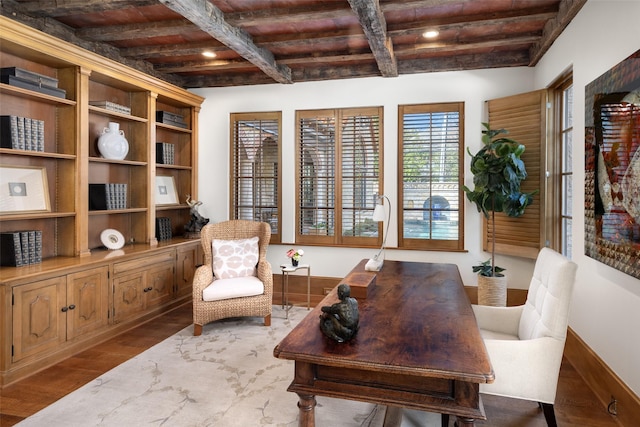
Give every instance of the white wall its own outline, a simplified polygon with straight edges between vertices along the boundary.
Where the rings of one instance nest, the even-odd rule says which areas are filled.
[[[199,200],[203,201],[201,212],[215,222],[228,218],[229,192],[229,114],[233,112],[282,111],[283,119],[282,130],[283,210],[282,214],[283,242],[289,243],[270,247],[269,258],[274,267],[286,261],[285,253],[294,243],[295,193],[296,189],[294,155],[295,110],[384,105],[384,194],[388,195],[393,205],[387,247],[397,247],[396,195],[397,133],[397,110],[399,104],[465,101],[465,140],[473,152],[480,147],[481,123],[485,118],[484,100],[532,90],[534,70],[527,68],[440,73],[402,76],[397,78],[369,78],[284,85],[279,84],[226,88],[207,88],[193,91],[206,98],[200,114],[199,142]],[[458,264],[465,283],[474,286],[477,280],[470,267],[490,257],[481,250],[480,235],[476,232],[481,226],[481,218],[474,207],[465,200],[466,220],[465,247],[469,252],[463,253],[386,250],[386,259],[417,261],[450,262]],[[303,263],[311,263],[314,275],[340,278],[345,276],[359,260],[375,255],[376,249],[360,249],[304,247],[305,253]],[[514,273],[509,279],[509,286],[526,289],[532,269],[532,262],[526,259],[511,257],[499,257],[499,265]],[[465,155],[465,170],[468,170],[470,156]],[[472,178],[469,173],[465,183],[472,187]]]
[[[579,265],[578,274],[570,324],[578,334],[636,393],[640,395],[640,281],[620,272],[584,255],[584,125],[585,111],[584,98],[585,86],[640,48],[640,1],[620,0],[589,0],[577,16],[536,67],[535,78],[535,87],[545,87],[566,68],[573,66],[575,108],[574,113],[573,151],[574,189],[573,211],[574,215],[573,241],[574,253],[573,258]]]
[[[579,265],[577,286],[574,300],[571,326],[637,394],[640,389],[640,282],[583,255],[583,212],[584,128],[584,86],[640,47],[640,26],[635,22],[640,14],[640,1],[609,1],[607,5],[600,1],[590,0],[536,68],[518,68],[411,75],[394,78],[372,78],[282,85],[278,84],[227,88],[204,88],[193,91],[206,98],[200,114],[199,171],[199,200],[204,202],[200,212],[215,222],[228,219],[229,192],[229,114],[233,112],[283,111],[283,149],[283,241],[290,243],[270,248],[269,259],[274,267],[285,261],[285,250],[294,245],[295,191],[294,148],[295,110],[384,105],[385,171],[384,193],[390,197],[395,213],[397,200],[396,181],[397,105],[402,104],[465,101],[465,143],[474,151],[480,147],[481,123],[485,119],[484,104],[486,100],[546,87],[564,70],[573,64],[576,101],[574,143],[574,259]],[[489,257],[480,247],[481,218],[474,206],[465,202],[465,253],[388,250],[386,259],[458,263],[465,285],[475,285],[477,280],[471,272],[472,265]],[[313,276],[342,277],[360,260],[372,256],[376,250],[311,247],[303,247],[305,251],[303,262],[312,264]],[[498,258],[499,264],[507,268],[510,288],[527,289],[533,265],[530,260],[504,256]],[[396,218],[393,214],[387,246],[397,245]],[[467,173],[465,184],[472,185],[472,177]],[[465,157],[465,171],[469,170],[469,156]]]

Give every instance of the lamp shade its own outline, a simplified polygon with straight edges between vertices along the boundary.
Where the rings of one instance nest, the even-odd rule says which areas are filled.
[[[384,221],[385,219],[385,212],[383,204],[377,204],[374,210],[373,215],[373,221],[380,222]]]

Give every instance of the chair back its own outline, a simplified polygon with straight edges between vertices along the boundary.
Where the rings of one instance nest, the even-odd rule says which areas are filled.
[[[549,248],[543,248],[537,257],[525,304],[519,324],[519,339],[524,340],[545,337],[551,337],[564,342],[566,336],[571,299],[574,286],[577,265],[559,253]]]
[[[204,262],[207,266],[212,264],[212,243],[214,239],[225,240],[236,240],[250,238],[256,236],[259,238],[258,244],[259,250],[259,261],[265,260],[271,235],[271,230],[268,223],[248,220],[230,220],[217,223],[210,223],[204,226],[201,231],[201,243],[203,248],[204,258]]]

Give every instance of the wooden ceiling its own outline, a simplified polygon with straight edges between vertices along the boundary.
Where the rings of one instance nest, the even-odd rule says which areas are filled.
[[[1,0],[0,7],[3,15],[185,88],[234,86],[260,84],[287,84],[299,82],[377,76],[392,78],[404,74],[535,65],[587,0]],[[432,29],[439,31],[437,39],[427,40],[421,34]],[[215,53],[215,58],[206,58],[202,54],[205,50]]]

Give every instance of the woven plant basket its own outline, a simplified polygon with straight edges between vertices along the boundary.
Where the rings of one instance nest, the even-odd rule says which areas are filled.
[[[478,305],[497,306],[505,307],[506,306],[507,286],[507,277],[488,277],[478,275]]]

